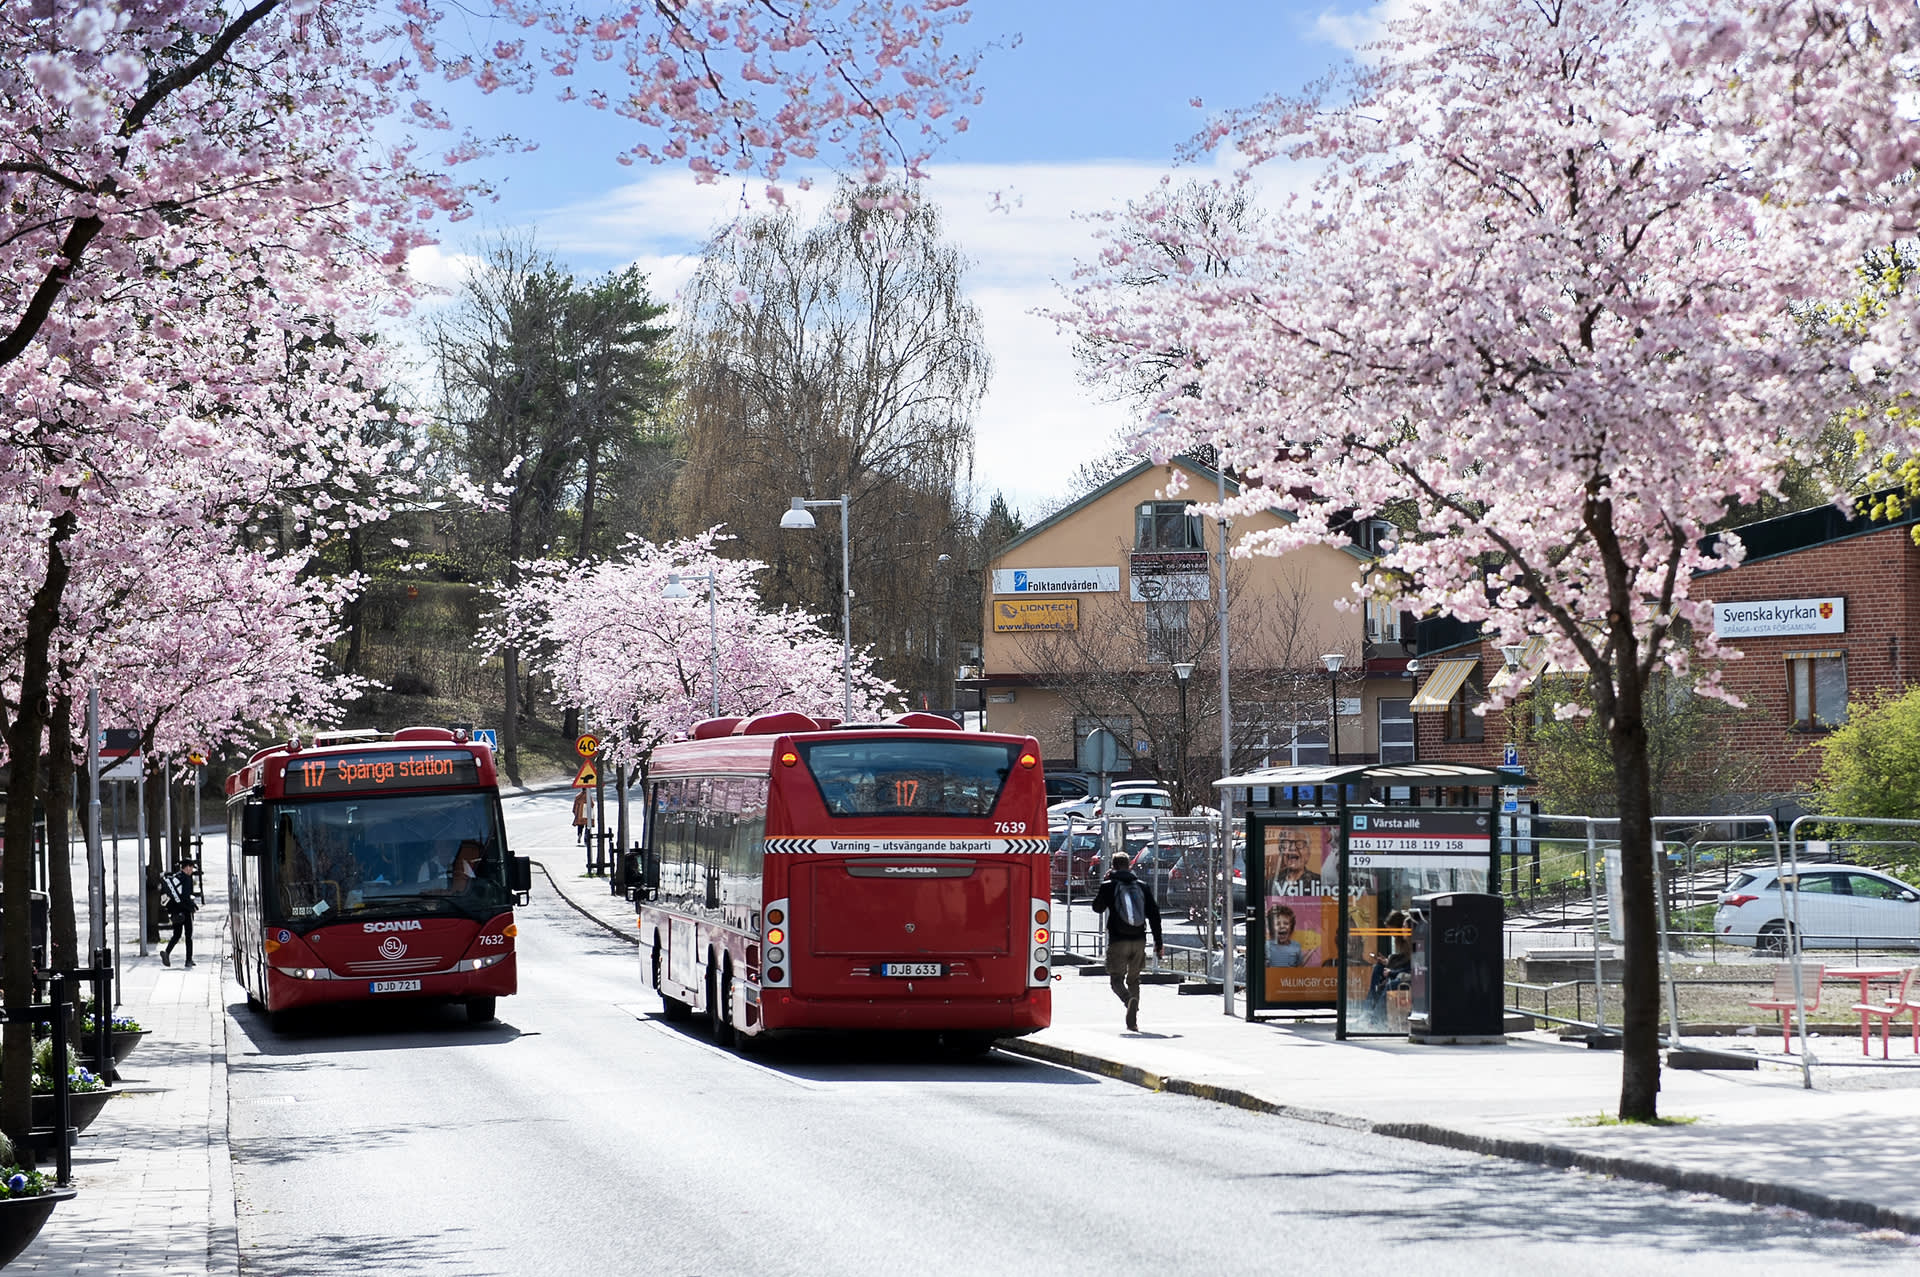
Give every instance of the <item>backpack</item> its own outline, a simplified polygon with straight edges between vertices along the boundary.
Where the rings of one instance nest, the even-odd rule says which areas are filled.
[[[1144,888],[1136,881],[1119,881],[1114,882],[1113,913],[1115,921],[1123,927],[1134,930],[1143,930],[1146,923]]]

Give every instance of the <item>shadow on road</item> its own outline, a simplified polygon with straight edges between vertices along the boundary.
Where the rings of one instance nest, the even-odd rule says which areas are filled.
[[[655,1011],[639,1015],[642,1022],[712,1051],[735,1056],[760,1067],[801,1080],[821,1082],[980,1082],[1055,1085],[1098,1085],[1098,1079],[1052,1064],[983,1048],[977,1040],[964,1036],[947,1042],[937,1033],[878,1033],[843,1031],[814,1031],[753,1040],[742,1049],[728,1051],[715,1045],[705,1024],[699,1021],[670,1021]]]
[[[450,1045],[500,1045],[529,1035],[503,1019],[477,1025],[470,1022],[462,1008],[429,1002],[412,1003],[354,1004],[308,1008],[293,1012],[285,1030],[276,1034],[264,1015],[240,1003],[229,1004],[227,1011],[253,1049],[238,1055],[290,1056],[318,1052],[341,1053],[409,1049],[440,1042]],[[246,1065],[231,1061],[232,1069],[245,1069]]]

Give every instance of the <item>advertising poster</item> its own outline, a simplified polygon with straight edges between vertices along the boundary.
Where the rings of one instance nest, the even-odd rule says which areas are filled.
[[[1335,1006],[1340,968],[1338,949],[1340,899],[1338,877],[1338,828],[1332,825],[1259,823],[1259,907],[1255,950],[1261,975],[1258,986],[1264,1009],[1320,1009]],[[1370,892],[1356,891],[1350,902],[1349,930],[1358,935],[1374,930],[1374,899]]]

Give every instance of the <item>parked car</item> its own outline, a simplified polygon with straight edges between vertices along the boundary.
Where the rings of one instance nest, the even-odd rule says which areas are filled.
[[[1858,866],[1824,864],[1814,868],[1802,867],[1798,876],[1797,918],[1802,948],[1920,948],[1920,891],[1887,873]],[[1714,919],[1714,932],[1722,940],[1770,952],[1784,952],[1787,946],[1788,906],[1777,869],[1769,867],[1744,871],[1720,896]]]
[[[1103,803],[1100,798],[1091,795],[1084,798],[1072,799],[1051,803],[1048,808],[1049,826],[1062,824],[1069,818],[1084,821],[1097,821],[1103,816]]]
[[[1197,918],[1206,911],[1209,895],[1217,893],[1217,886],[1208,877],[1208,855],[1204,849],[1193,849],[1180,856],[1168,871],[1162,903],[1163,909],[1186,910],[1190,916]],[[1233,908],[1236,918],[1243,917],[1249,903],[1243,851],[1236,851],[1233,874]]]
[[[1063,899],[1069,898],[1069,889],[1073,894],[1091,896],[1096,889],[1104,869],[1104,841],[1100,825],[1076,825],[1070,829],[1066,827],[1049,828],[1049,847],[1051,858],[1051,894]]]
[[[1092,778],[1082,773],[1067,771],[1048,771],[1044,777],[1045,790],[1049,804],[1086,798],[1093,792],[1094,784]]]
[[[1124,788],[1117,786],[1110,791],[1106,804],[1107,815],[1146,819],[1158,816],[1170,816],[1174,814],[1173,801],[1169,791],[1159,786],[1131,785]]]

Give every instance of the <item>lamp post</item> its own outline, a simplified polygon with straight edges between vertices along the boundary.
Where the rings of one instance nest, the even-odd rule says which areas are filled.
[[[1175,662],[1172,667],[1176,676],[1179,694],[1180,745],[1178,754],[1179,760],[1179,792],[1183,801],[1191,798],[1186,788],[1189,777],[1188,754],[1189,747],[1188,728],[1188,684],[1195,667],[1193,662]]]
[[[686,580],[705,581],[709,605],[711,707],[711,717],[719,717],[719,673],[717,639],[717,581],[713,571],[709,569],[703,573],[670,574],[662,594],[663,599],[688,599],[693,595],[682,582]]]
[[[851,596],[850,581],[849,522],[850,506],[848,493],[836,499],[813,499],[793,497],[789,508],[781,518],[780,527],[787,530],[813,530],[817,523],[809,511],[811,507],[838,506],[841,514],[841,528],[843,643],[844,721],[852,721],[852,705],[850,618]]]
[[[1321,658],[1329,674],[1330,700],[1330,764],[1338,764],[1338,730],[1337,726],[1338,708],[1337,676],[1344,663],[1344,654],[1336,652],[1325,653]]]

